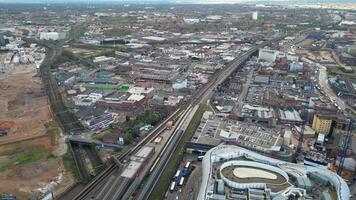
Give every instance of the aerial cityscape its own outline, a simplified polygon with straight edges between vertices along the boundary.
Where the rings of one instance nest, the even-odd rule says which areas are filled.
[[[89,0],[28,0],[0,0],[0,200],[275,200],[356,200],[356,1],[304,1],[172,0]]]

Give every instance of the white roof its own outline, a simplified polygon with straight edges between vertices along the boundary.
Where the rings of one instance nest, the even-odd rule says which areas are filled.
[[[153,91],[154,89],[155,88],[151,88],[137,87],[133,87],[129,89],[128,92],[132,94],[147,94]]]
[[[133,178],[136,174],[136,173],[141,166],[142,164],[142,162],[132,161],[131,160],[129,164],[122,173],[121,176],[124,177],[129,178]]]
[[[146,97],[143,95],[132,94],[129,98],[128,96],[128,100],[131,101],[139,101],[143,99],[144,98]]]
[[[142,39],[149,40],[158,41],[162,41],[166,40],[166,38],[154,36],[145,36],[147,37],[142,37]]]
[[[135,156],[144,158],[148,157],[150,153],[154,150],[154,147],[149,146],[145,146],[141,148],[135,155]]]
[[[202,179],[200,190],[197,199],[202,200],[208,199],[208,193],[213,187],[215,182],[212,176],[213,169],[214,163],[220,162],[224,160],[226,161],[243,156],[253,161],[277,167],[289,174],[295,177],[307,177],[307,174],[312,173],[316,173],[323,177],[327,179],[335,189],[335,191],[339,200],[350,200],[350,191],[348,186],[345,181],[341,177],[334,173],[326,169],[287,162],[268,157],[247,149],[233,145],[220,145],[209,150],[205,155],[202,164],[203,167],[202,174],[203,172]]]

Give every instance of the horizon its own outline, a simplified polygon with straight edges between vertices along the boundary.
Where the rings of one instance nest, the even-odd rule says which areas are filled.
[[[133,4],[137,5],[148,4],[207,4],[205,5],[214,4],[248,4],[261,3],[265,4],[274,3],[272,4],[281,3],[292,2],[298,4],[312,4],[335,3],[356,3],[356,0],[297,0],[299,1],[291,0],[269,0],[271,1],[263,0],[194,0],[136,0],[0,0],[0,3],[13,4],[69,4],[84,3],[84,2],[92,4],[105,4],[109,3],[122,4]]]

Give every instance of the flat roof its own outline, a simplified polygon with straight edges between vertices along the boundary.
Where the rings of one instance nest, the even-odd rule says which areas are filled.
[[[137,157],[145,158],[149,156],[150,154],[154,149],[154,147],[149,146],[145,146],[141,148],[135,155]]]
[[[122,171],[121,177],[132,178],[135,176],[138,170],[141,166],[144,163],[135,161],[130,161],[130,162],[123,172]]]

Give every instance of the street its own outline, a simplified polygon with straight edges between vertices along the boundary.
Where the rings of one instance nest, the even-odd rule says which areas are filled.
[[[319,74],[318,81],[322,90],[323,90],[328,97],[330,97],[331,101],[335,101],[340,107],[343,111],[344,110],[347,108],[352,110],[352,108],[350,106],[346,105],[344,101],[334,93],[328,82],[327,68],[324,66],[320,64],[316,64],[319,69]]]

